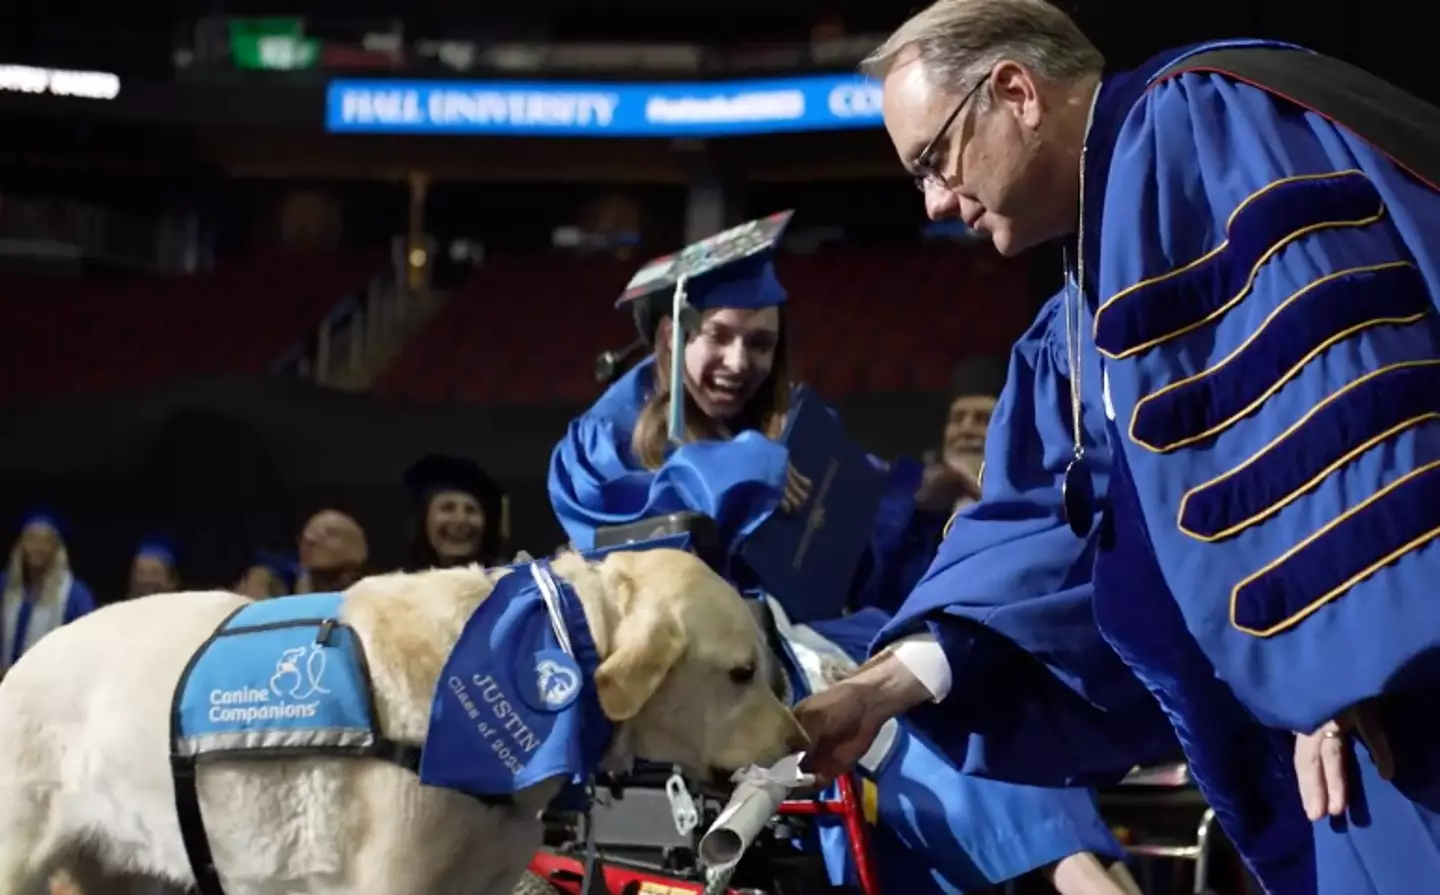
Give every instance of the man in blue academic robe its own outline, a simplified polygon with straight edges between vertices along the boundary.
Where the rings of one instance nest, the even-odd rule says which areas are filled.
[[[1226,41],[1165,53],[1133,73],[1104,73],[1102,57],[1064,14],[1040,0],[941,0],[903,25],[871,58],[870,71],[884,79],[885,126],[935,218],[959,216],[1010,255],[1054,237],[1068,240],[1072,277],[1068,356],[1099,355],[1063,405],[1079,416],[1098,377],[1111,459],[1108,482],[1081,443],[1042,494],[996,503],[989,480],[973,521],[1047,505],[1076,533],[1097,538],[1092,623],[1164,708],[1218,817],[1269,891],[1359,894],[1426,892],[1440,875],[1440,753],[1426,726],[1437,689],[1440,612],[1429,585],[1439,575],[1440,417],[1431,410],[1440,358],[1434,295],[1439,286],[1440,112],[1356,69],[1292,46],[1260,41]],[[808,711],[821,765],[835,769],[880,718],[948,691],[935,723],[972,771],[1034,780],[1053,769],[1017,766],[1025,752],[1003,747],[1046,730],[1082,772],[1133,735],[1125,686],[1079,672],[1101,670],[1004,623],[1001,591],[973,600],[941,559],[878,643],[892,650]],[[1043,672],[1015,705],[991,707],[968,686],[1006,649],[1026,651]],[[1015,443],[1013,460],[1033,470],[1039,441]],[[1039,606],[1029,631],[1055,621]]]

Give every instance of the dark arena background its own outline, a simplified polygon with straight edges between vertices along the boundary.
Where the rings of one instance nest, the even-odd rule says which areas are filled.
[[[71,566],[104,603],[122,598],[137,542],[158,531],[171,539],[186,588],[232,587],[258,549],[293,550],[305,519],[329,506],[355,517],[366,531],[370,571],[404,565],[417,516],[401,475],[420,456],[437,451],[473,458],[509,492],[509,549],[544,555],[564,542],[545,493],[547,458],[569,420],[597,396],[595,356],[632,341],[633,322],[613,304],[640,262],[751,217],[796,208],[778,268],[788,288],[799,376],[837,406],[850,434],[879,456],[920,455],[939,446],[954,365],[978,354],[1002,356],[1060,280],[1058,252],[1008,262],[957,224],[932,224],[879,127],[878,93],[854,67],[914,5],[876,0],[533,0],[517,4],[384,0],[195,3],[173,0],[94,9],[15,2],[0,38],[0,521],[10,533],[40,504],[62,517]],[[1391,0],[1330,14],[1315,4],[1089,0],[1071,9],[1115,66],[1132,64],[1167,46],[1232,35],[1290,39],[1361,65],[1432,101],[1440,100],[1431,35]],[[1156,873],[1153,892],[1188,892],[1188,875]],[[1115,824],[1132,825],[1122,798]]]

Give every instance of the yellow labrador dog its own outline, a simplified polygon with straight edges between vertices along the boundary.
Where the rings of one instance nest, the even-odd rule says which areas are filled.
[[[269,607],[226,592],[198,592],[155,596],[109,606],[44,638],[16,664],[0,687],[0,895],[41,892],[49,875],[65,870],[88,895],[149,891],[123,881],[141,875],[190,887],[195,881],[178,817],[171,765],[173,699],[195,658],[237,610]],[[225,757],[199,764],[194,787],[215,867],[226,895],[480,895],[510,892],[542,840],[538,815],[564,785],[559,775],[524,787],[505,804],[422,783],[414,771],[376,758],[294,754],[282,757]],[[768,688],[770,659],[750,610],[731,586],[691,555],[674,549],[613,553],[597,562],[563,552],[547,566],[573,597],[598,663],[585,686],[609,730],[601,765],[620,769],[636,758],[681,765],[696,774],[722,774],[753,763],[767,764],[804,746],[804,735],[788,709]],[[363,647],[373,694],[373,719],[388,742],[420,746],[453,697],[484,727],[498,728],[478,677],[461,700],[447,663],[472,615],[500,606],[503,578],[527,573],[473,567],[366,578],[345,592],[338,617]],[[313,666],[287,649],[270,684],[278,692],[321,691]],[[210,710],[227,719],[236,701],[221,693]],[[561,699],[567,694],[542,680],[534,699]],[[513,726],[498,730],[510,745],[526,740]]]

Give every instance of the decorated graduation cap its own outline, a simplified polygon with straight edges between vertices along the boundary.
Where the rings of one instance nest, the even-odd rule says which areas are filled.
[[[957,364],[952,373],[952,399],[980,395],[997,398],[1003,390],[1007,374],[1007,366],[1003,360],[990,356],[977,356]]]
[[[407,469],[404,475],[405,486],[422,508],[427,508],[431,499],[438,494],[451,491],[473,495],[485,514],[485,528],[479,549],[488,557],[493,557],[510,536],[509,498],[502,487],[477,464],[466,458],[432,453],[418,460]]]
[[[650,347],[660,321],[680,309],[682,317],[687,307],[693,312],[718,307],[762,308],[783,304],[787,297],[774,272],[773,252],[794,211],[788,209],[738,226],[647,263],[630,280],[615,306],[631,308],[639,338],[620,351],[606,351],[597,358],[596,379],[603,384],[613,380],[633,355]]]
[[[177,554],[173,539],[163,534],[152,534],[141,541],[136,550],[134,559],[150,558],[161,562],[169,568],[174,570],[177,566]]]
[[[698,324],[700,312],[716,308],[761,309],[783,305],[788,297],[777,276],[772,257],[794,213],[791,209],[747,222],[692,244],[681,251],[649,261],[634,275],[617,302],[617,307],[631,307],[640,337],[618,359],[651,345],[660,322],[667,315],[676,323],[672,328],[669,437],[676,442],[683,436],[682,363],[683,349],[688,335]],[[597,378],[606,379],[606,359],[618,360],[609,352],[597,364]]]

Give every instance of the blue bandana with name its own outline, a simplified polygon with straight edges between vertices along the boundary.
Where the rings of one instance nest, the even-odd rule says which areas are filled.
[[[553,573],[546,562],[523,565],[501,579],[468,620],[439,677],[420,769],[422,783],[483,796],[507,796],[559,775],[578,783],[595,770],[611,739],[614,729],[600,708],[593,678],[599,660],[580,602],[569,585]]]

